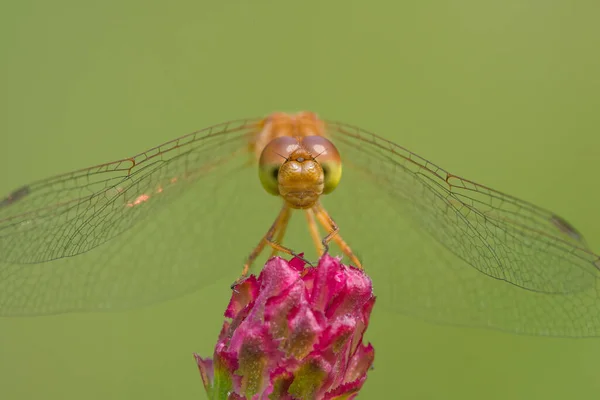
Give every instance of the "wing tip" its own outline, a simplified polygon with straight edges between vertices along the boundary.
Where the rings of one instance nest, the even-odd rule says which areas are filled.
[[[2,200],[0,202],[0,208],[9,206],[10,205],[20,200],[30,194],[30,186],[26,185],[15,190]]]

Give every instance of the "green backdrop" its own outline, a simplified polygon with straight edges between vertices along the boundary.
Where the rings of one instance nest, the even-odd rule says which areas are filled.
[[[456,173],[559,212],[580,229],[593,249],[600,249],[598,165],[600,99],[599,6],[590,1],[432,1],[410,2],[372,1],[238,1],[209,2],[115,1],[91,2],[60,0],[4,3],[0,14],[1,86],[0,192],[6,193],[27,182],[61,172],[128,156],[190,131],[230,119],[263,115],[272,111],[315,110],[325,117],[363,126],[414,151]],[[0,319],[0,397],[4,399],[121,399],[204,398],[204,391],[191,353],[211,354],[229,295],[228,285],[238,274],[238,265],[219,266],[217,259],[204,261],[230,270],[194,294],[146,308],[116,313],[80,313],[47,317]],[[524,337],[485,330],[434,325],[375,308],[368,337],[376,349],[375,370],[371,372],[361,398],[452,399],[556,399],[594,397],[600,390],[597,368],[600,357],[600,339],[573,340]],[[240,261],[248,250],[241,245]]]

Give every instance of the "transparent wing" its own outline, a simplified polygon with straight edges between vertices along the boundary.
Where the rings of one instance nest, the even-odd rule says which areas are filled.
[[[79,171],[25,186],[0,201],[0,315],[34,315],[80,310],[114,310],[145,305],[190,292],[213,281],[232,266],[241,265],[245,256],[271,223],[280,200],[264,194],[246,157],[257,120],[241,120],[214,126],[162,145],[132,158]],[[330,121],[329,131],[344,160],[344,178],[338,190],[322,200],[342,229],[342,234],[362,256],[381,302],[394,310],[443,323],[480,326],[527,334],[565,336],[600,336],[598,257],[588,250],[582,236],[562,218],[538,207],[451,174],[399,146],[361,129]],[[303,245],[292,245],[296,250],[310,247],[307,234]],[[303,235],[289,232],[293,239]]]
[[[393,143],[358,128],[338,122],[328,122],[328,133],[340,150],[345,170],[338,196],[346,196],[347,200],[326,202],[327,207],[340,226],[342,235],[366,254],[365,268],[373,277],[381,301],[396,310],[431,320],[455,324],[483,326],[520,333],[563,336],[600,336],[599,257],[588,249],[582,236],[561,217],[521,200],[451,174],[430,162]],[[360,224],[346,217],[350,207],[363,210]],[[351,240],[357,229],[361,232],[360,238]]]
[[[251,159],[249,151],[257,120],[238,120],[210,127],[171,141],[130,158],[77,171],[27,185],[15,191],[0,202],[0,315],[46,314],[65,311],[95,309],[116,309],[145,304],[180,294],[211,280],[221,268],[202,264],[202,259],[215,261],[207,256],[215,255],[213,233],[219,234],[219,216],[228,200],[222,197],[217,201],[218,191],[233,189],[222,184],[237,178]],[[164,205],[174,202],[182,203],[173,211],[164,211]],[[241,259],[237,261],[231,265],[241,265]],[[198,230],[195,236],[189,230]],[[189,262],[195,257],[195,265]]]
[[[253,126],[252,121],[240,120],[213,126],[173,140],[130,158],[88,168],[33,183],[16,190],[0,202],[0,261],[15,263],[37,263],[76,255],[90,250],[134,226],[135,222],[145,217],[157,204],[167,201],[188,183],[204,175],[230,157],[240,156],[235,151],[244,150],[243,142],[250,143]],[[228,154],[223,152],[232,150],[227,144],[232,142],[239,148]]]

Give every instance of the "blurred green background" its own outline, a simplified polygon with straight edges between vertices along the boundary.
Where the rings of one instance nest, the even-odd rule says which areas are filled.
[[[434,1],[408,2],[370,1],[287,2],[269,1],[185,2],[130,1],[83,2],[60,0],[4,3],[0,16],[0,41],[3,53],[0,69],[1,95],[0,192],[6,193],[27,182],[70,170],[128,156],[190,131],[230,119],[263,115],[273,111],[315,110],[324,117],[362,126],[398,143],[454,172],[560,213],[581,230],[592,248],[600,250],[600,219],[597,182],[600,115],[599,5],[589,1]],[[4,399],[121,399],[204,398],[204,390],[191,353],[211,354],[237,267],[197,293],[150,307],[119,313],[80,313],[48,317],[0,319],[0,397]],[[368,337],[377,350],[375,370],[371,372],[360,398],[437,399],[558,399],[595,397],[600,390],[597,367],[600,356],[600,341],[525,337],[484,330],[439,326],[375,309]]]

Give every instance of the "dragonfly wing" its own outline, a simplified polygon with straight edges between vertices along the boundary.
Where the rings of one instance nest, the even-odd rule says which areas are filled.
[[[15,263],[36,263],[79,254],[90,250],[131,228],[157,206],[177,197],[190,183],[207,174],[225,160],[224,152],[233,151],[227,156],[236,157],[236,151],[244,149],[243,143],[249,143],[253,128],[251,121],[241,120],[214,126],[171,141],[130,158],[81,170],[36,182],[16,190],[0,202],[0,261]]]
[[[410,214],[426,231],[451,251],[484,274],[530,290],[551,293],[560,293],[581,290],[594,284],[594,280],[598,275],[598,256],[587,249],[582,236],[561,217],[521,200],[451,174],[436,165],[393,143],[360,129],[341,124],[329,123],[329,127],[334,137],[355,153],[343,163],[355,164],[373,179],[377,179],[400,202],[410,209]]]
[[[0,315],[33,315],[79,310],[120,309],[143,305],[180,295],[209,282],[222,268],[206,271],[209,266],[202,266],[202,257],[212,261],[216,252],[212,234],[219,231],[219,213],[227,200],[215,201],[221,190],[231,190],[231,185],[220,187],[246,167],[251,159],[249,145],[255,130],[255,121],[241,120],[218,125],[174,140],[131,158],[82,170],[37,182],[17,190],[0,202]],[[181,245],[173,249],[173,238]],[[190,231],[198,230],[195,238]]]
[[[358,128],[335,122],[328,122],[328,132],[340,151],[344,165],[344,179],[340,187],[361,185],[368,186],[347,194],[372,212],[363,212],[369,219],[362,228],[371,227],[372,252],[387,255],[377,260],[396,261],[391,271],[379,271],[378,267],[365,262],[365,267],[377,283],[376,275],[386,275],[380,282],[389,290],[388,295],[380,295],[384,303],[403,312],[442,322],[482,326],[522,333],[575,336],[600,335],[600,301],[596,292],[600,275],[598,268],[598,256],[589,251],[582,236],[563,219],[531,204],[451,174],[430,162],[384,139]],[[346,227],[354,222],[339,220],[345,239],[353,235]],[[506,315],[511,306],[513,315]]]

